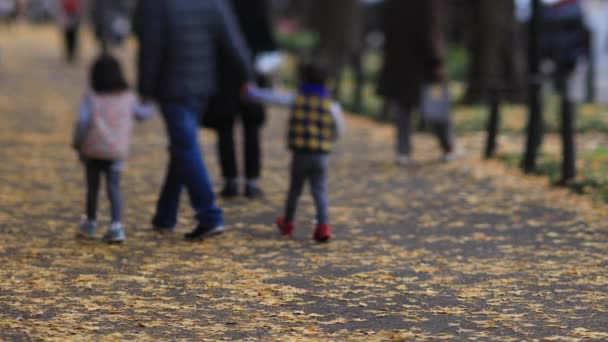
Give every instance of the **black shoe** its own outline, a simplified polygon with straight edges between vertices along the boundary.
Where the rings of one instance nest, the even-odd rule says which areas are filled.
[[[247,185],[245,189],[245,196],[250,199],[258,199],[264,197],[264,193],[259,187],[255,186]]]
[[[161,234],[167,234],[174,233],[175,231],[175,227],[169,227],[157,225],[154,225],[152,229],[153,229],[154,232]]]
[[[184,235],[184,238],[189,241],[201,241],[209,237],[215,236],[224,233],[225,229],[224,226],[216,226],[211,228],[200,225],[196,229],[191,232]]]
[[[224,187],[220,193],[221,198],[229,199],[234,198],[239,196],[238,187],[236,183],[232,182],[229,182],[225,183]]]

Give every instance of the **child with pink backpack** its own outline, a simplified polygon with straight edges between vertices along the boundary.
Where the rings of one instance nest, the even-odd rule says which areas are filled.
[[[105,176],[107,194],[110,200],[111,214],[111,222],[109,228],[102,239],[109,243],[122,243],[126,237],[122,221],[122,195],[120,189],[120,180],[124,162],[128,154],[133,123],[133,119],[144,120],[150,117],[153,113],[152,107],[148,105],[141,105],[125,80],[124,76],[119,63],[115,58],[107,54],[102,54],[93,64],[90,77],[91,89],[83,98],[74,131],[73,147],[76,149],[85,168],[87,189],[86,200],[86,219],[80,224],[78,232],[79,237],[90,239],[96,239],[97,219],[97,202],[101,175]]]

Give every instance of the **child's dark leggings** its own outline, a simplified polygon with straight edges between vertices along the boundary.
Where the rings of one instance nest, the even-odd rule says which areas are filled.
[[[291,166],[291,178],[289,191],[286,208],[286,222],[293,222],[295,215],[298,200],[307,181],[310,181],[310,189],[315,203],[317,214],[317,224],[328,224],[329,217],[328,212],[327,179],[329,160],[329,154],[313,153],[294,153]]]
[[[121,222],[122,218],[122,195],[120,189],[120,171],[113,168],[115,161],[101,160],[85,160],[87,186],[86,207],[87,220],[96,220],[97,214],[97,205],[101,174],[105,174],[106,182],[106,190],[110,202],[112,223]]]

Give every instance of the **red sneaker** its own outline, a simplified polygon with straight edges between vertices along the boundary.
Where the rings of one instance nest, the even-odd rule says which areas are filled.
[[[318,225],[314,233],[314,234],[313,238],[318,242],[325,242],[329,241],[332,237],[331,229],[329,225],[327,224],[322,224]]]
[[[276,223],[278,228],[279,228],[280,233],[284,236],[292,237],[294,235],[295,227],[294,223],[290,222],[286,222],[285,218],[281,216],[276,219]]]

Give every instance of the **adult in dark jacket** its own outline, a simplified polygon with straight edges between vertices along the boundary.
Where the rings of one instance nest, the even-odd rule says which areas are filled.
[[[246,177],[245,194],[250,199],[261,197],[263,193],[258,184],[258,180],[261,174],[261,145],[260,132],[265,119],[265,109],[263,105],[250,101],[243,101],[238,94],[243,81],[242,76],[231,67],[234,62],[231,58],[223,58],[220,64],[219,82],[220,86],[218,94],[213,98],[209,107],[206,112],[208,125],[216,129],[218,133],[218,150],[224,183],[220,196],[227,198],[239,196],[239,192],[237,180],[239,174],[234,139],[235,121],[239,116],[243,125],[244,143],[245,179]],[[237,18],[248,45],[254,56],[262,52],[272,51],[278,49],[273,34],[269,5],[267,0],[231,0],[232,7]],[[263,86],[264,80],[262,76],[258,76],[258,83]]]
[[[399,164],[408,164],[411,150],[411,139],[412,129],[411,118],[413,109],[420,105],[421,90],[423,86],[442,80],[444,76],[445,45],[443,27],[445,5],[445,0],[414,0],[410,1],[396,0],[387,0],[385,6],[385,32],[386,38],[384,56],[384,63],[379,82],[379,94],[383,96],[397,108],[397,123],[398,139],[397,144],[398,160]],[[453,159],[453,131],[451,123],[434,127],[435,132],[438,136],[446,159]]]
[[[157,0],[153,1],[139,1],[135,16],[136,20],[135,26],[139,41],[138,65],[139,77],[139,91],[144,100],[153,99],[159,102],[170,141],[170,159],[165,180],[152,223],[157,231],[172,231],[176,226],[180,195],[185,185],[199,224],[194,231],[186,235],[187,239],[196,240],[224,232],[222,210],[216,206],[213,190],[197,139],[199,117],[210,95],[216,92],[217,47],[218,43],[236,62],[235,67],[245,75],[244,80],[253,79],[250,55],[233,14],[223,0]]]
[[[469,51],[470,57],[468,88],[463,100],[464,103],[475,103],[489,100],[493,97],[520,102],[525,98],[525,60],[524,51],[518,39],[520,27],[515,18],[515,0],[476,0],[471,2],[470,15],[471,38]]]

